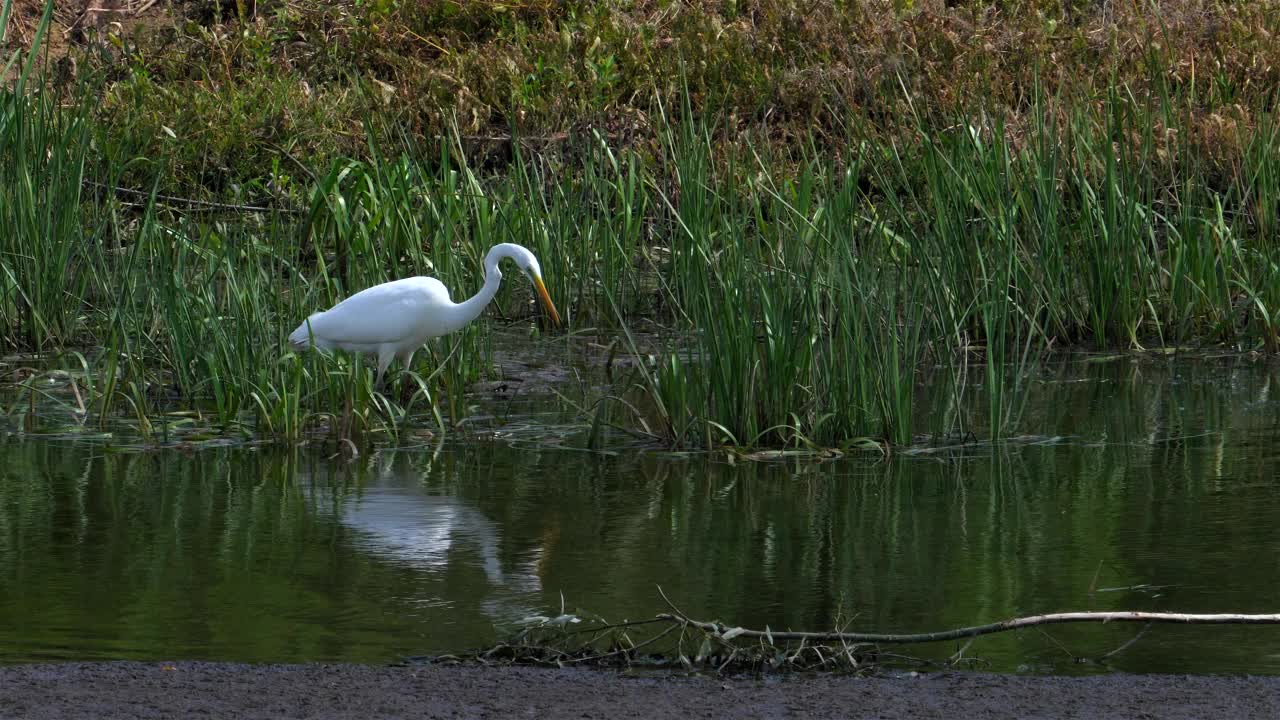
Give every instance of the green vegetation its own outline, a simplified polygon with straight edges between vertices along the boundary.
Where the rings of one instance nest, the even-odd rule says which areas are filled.
[[[85,57],[71,86],[39,73],[42,22],[0,101],[0,336],[10,347],[61,354],[54,364],[83,371],[55,394],[41,373],[20,380],[25,408],[41,393],[99,420],[126,411],[145,434],[158,414],[181,412],[219,429],[293,441],[320,431],[347,438],[424,423],[445,431],[466,416],[465,387],[494,370],[483,326],[443,342],[393,398],[374,392],[368,368],[288,353],[282,338],[308,312],[387,277],[431,272],[459,294],[475,292],[480,257],[493,242],[518,242],[533,249],[574,331],[615,335],[642,362],[612,390],[583,396],[618,422],[675,444],[849,447],[970,431],[972,420],[960,409],[982,385],[983,431],[997,438],[1018,429],[1022,371],[1051,349],[1226,348],[1273,353],[1280,349],[1280,252],[1274,237],[1280,174],[1270,34],[1280,20],[1271,8],[1235,3],[1088,7],[1078,3],[970,3],[954,11],[901,3],[817,3],[806,11],[780,0],[749,3],[390,3],[263,9],[261,15],[111,37],[107,51]],[[952,402],[927,413],[915,400],[922,381],[945,382]],[[519,287],[498,299],[504,316],[527,314],[530,300]],[[643,319],[672,329],[655,340],[636,334]],[[985,359],[980,382],[968,370],[971,358]]]

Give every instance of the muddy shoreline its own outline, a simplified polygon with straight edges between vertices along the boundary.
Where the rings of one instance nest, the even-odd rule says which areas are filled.
[[[899,718],[1280,718],[1280,677],[1138,675],[1116,674],[1084,677],[1020,676],[979,673],[947,673],[865,679],[815,675],[789,678],[628,676],[606,671],[462,666],[388,667],[349,665],[256,665],[198,662],[151,663],[109,662],[0,666],[0,718],[161,718],[184,717],[237,718],[448,718],[533,717],[614,718],[784,718],[788,717]]]

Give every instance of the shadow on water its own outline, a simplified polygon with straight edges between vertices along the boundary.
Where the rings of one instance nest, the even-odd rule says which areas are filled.
[[[933,630],[1049,611],[1135,609],[1199,612],[1275,612],[1280,592],[1280,484],[1280,404],[1274,396],[1274,368],[1208,361],[1148,364],[1122,362],[1042,368],[1031,387],[1021,423],[1040,432],[1026,442],[930,449],[913,455],[823,462],[732,463],[722,455],[596,454],[487,441],[443,445],[437,449],[381,450],[344,463],[313,452],[226,447],[189,454],[13,436],[0,440],[0,660],[203,658],[258,661],[334,660],[383,662],[409,655],[458,650],[490,643],[528,615],[559,611],[562,593],[569,609],[616,619],[646,617],[663,610],[656,584],[695,617],[776,629]],[[1104,665],[1079,665],[1073,657],[1099,657],[1133,637],[1137,627],[1078,626],[981,638],[968,650],[1001,670],[1072,671],[1280,672],[1275,628],[1158,627]],[[949,646],[926,651],[940,657],[955,650]]]

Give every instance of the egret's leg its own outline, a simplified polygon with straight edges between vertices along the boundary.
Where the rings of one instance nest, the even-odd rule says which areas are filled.
[[[402,373],[408,373],[415,350],[411,349],[397,355],[397,357],[402,367]],[[408,384],[402,374],[401,385],[401,402],[407,402],[410,396],[412,386]]]
[[[394,352],[389,349],[379,350],[378,359],[378,366],[375,383],[375,388],[380,388],[385,371],[394,357]]]

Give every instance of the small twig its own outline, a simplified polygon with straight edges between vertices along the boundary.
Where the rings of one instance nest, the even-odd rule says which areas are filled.
[[[206,208],[227,210],[243,212],[278,213],[301,214],[303,210],[295,208],[277,208],[251,205],[224,203],[160,194],[154,194],[155,199],[167,203]],[[131,195],[137,197],[152,197],[151,193],[133,189],[108,185],[94,181],[86,180],[84,184],[113,191],[118,194]]]
[[[1133,637],[1118,647],[1102,656],[1098,661],[1104,661],[1122,652],[1134,644],[1146,634],[1151,629],[1152,624],[1148,623]]]
[[[573,658],[563,661],[567,663],[576,663],[597,661],[620,655],[632,655],[635,651],[652,644],[663,638],[678,628],[678,624],[672,624],[660,633],[649,639],[633,646],[593,656],[581,658]]]
[[[640,439],[649,440],[661,440],[660,436],[651,433],[621,425],[602,419],[601,423],[611,428]],[[552,392],[563,400],[584,416],[589,415],[589,410],[578,404],[552,387]],[[600,398],[591,404],[591,408],[595,408],[606,400],[617,400],[628,407],[639,416],[638,410],[633,405],[618,397],[610,395]]]
[[[651,619],[634,621],[626,621],[582,628],[575,630],[568,630],[563,633],[566,637],[576,635],[594,632],[601,632],[615,629],[647,625],[664,622],[667,622],[664,619],[655,617]]]
[[[292,154],[289,150],[274,143],[268,142],[264,142],[265,146],[273,150],[284,157],[289,160],[305,174],[310,177],[313,183],[319,184],[319,180],[312,171]]]
[[[727,659],[718,667],[718,672],[724,672],[725,668],[727,668],[738,655],[738,651],[735,647],[731,652]]]
[[[936,666],[935,662],[927,659],[893,653],[882,652],[877,654],[877,659],[892,659],[907,664],[923,667]]]
[[[73,376],[70,380],[70,384],[77,403],[78,410],[81,415],[87,415],[87,410],[81,394],[78,388],[78,384]]]
[[[975,639],[971,637],[952,655],[948,658],[947,663],[949,665],[955,665],[963,659],[965,651],[971,646]]]
[[[1041,628],[1035,628],[1039,633],[1053,645],[1063,652],[1066,655],[1074,662],[1078,662],[1082,659],[1073,653],[1063,644],[1047,632]]]
[[[659,584],[656,588],[663,600],[672,611],[674,617],[662,615],[656,616],[659,618],[668,619],[672,619],[695,626],[707,626],[719,635],[719,630],[713,623],[702,623],[693,620],[687,616],[673,604]],[[767,633],[763,633],[756,631],[747,631],[755,635],[763,636]]]
[[[504,134],[482,135],[478,134],[470,135],[444,136],[440,135],[428,136],[432,139],[436,140],[456,138],[464,142],[495,142],[506,143],[518,141],[524,144],[534,144],[539,143],[548,144],[567,141],[573,137],[569,132],[557,132],[551,134],[538,136],[534,135],[522,135],[514,136],[510,134]],[[609,132],[602,132],[601,135],[607,139],[614,140],[624,137],[623,133]]]

